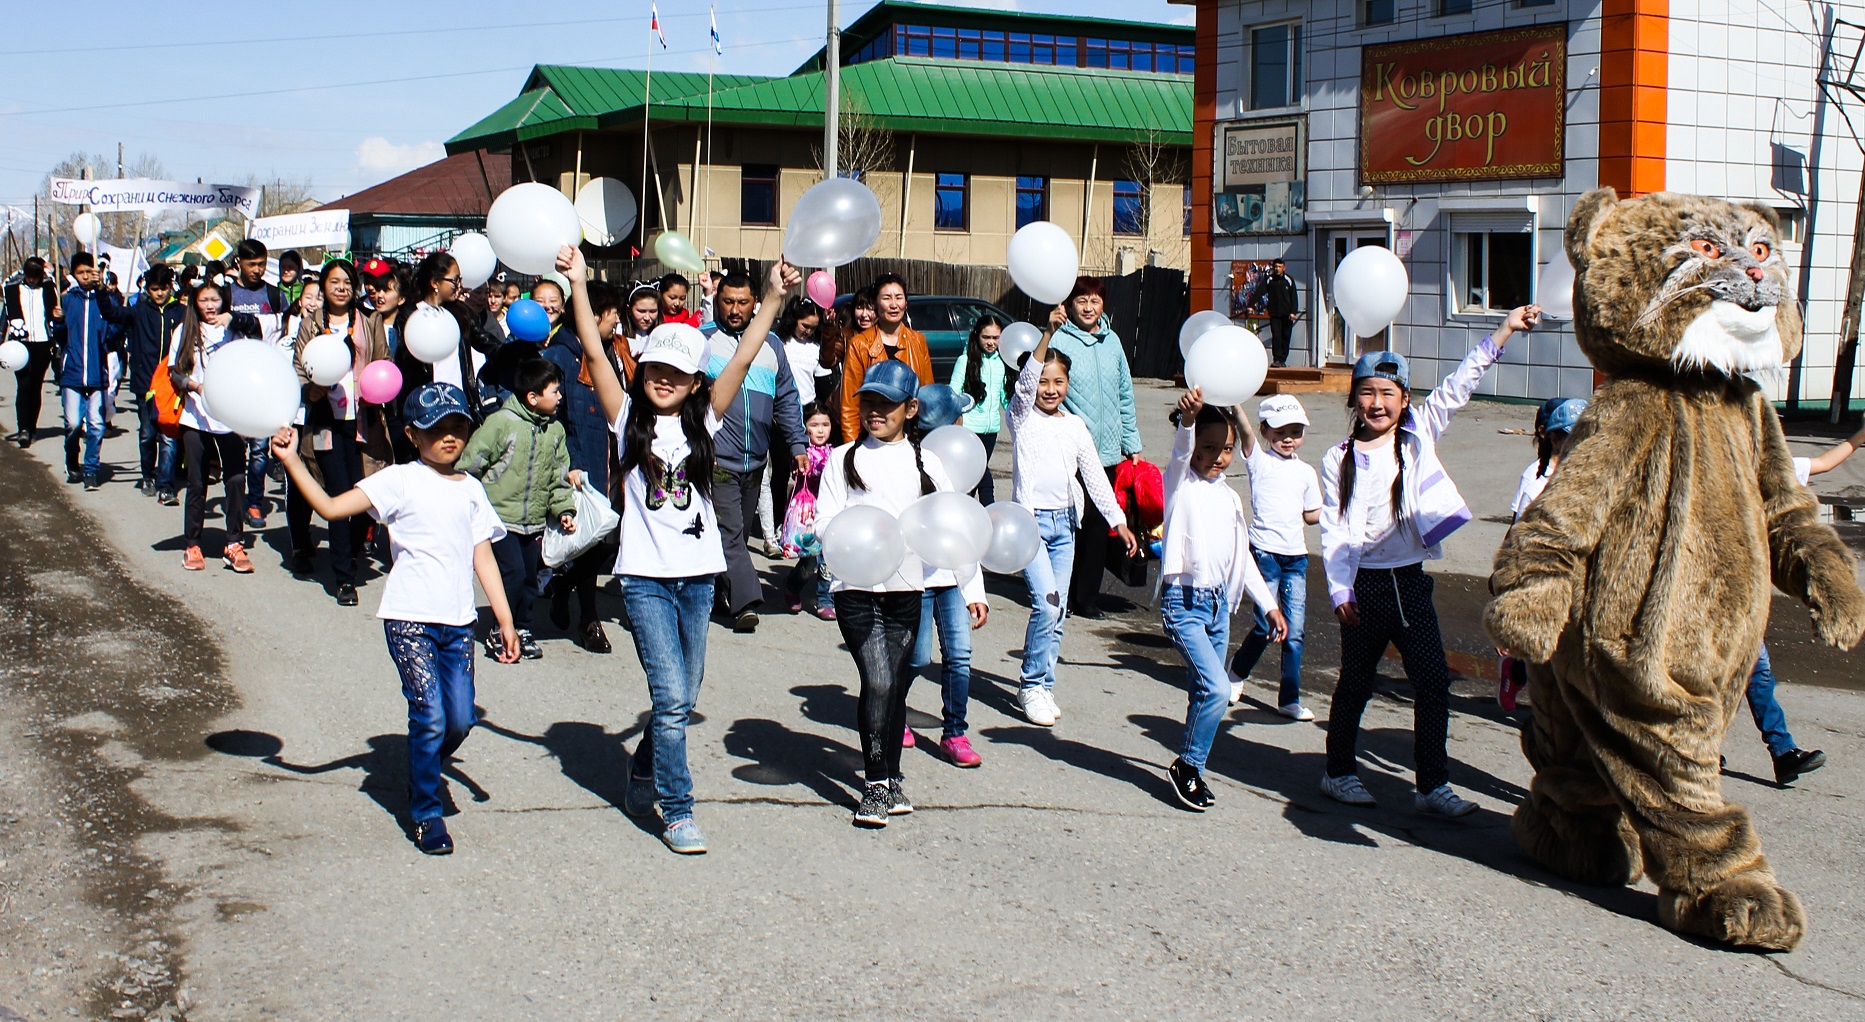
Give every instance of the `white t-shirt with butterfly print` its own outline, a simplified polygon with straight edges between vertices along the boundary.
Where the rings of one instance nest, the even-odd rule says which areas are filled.
[[[614,574],[666,579],[719,575],[727,569],[713,504],[688,479],[686,462],[691,451],[679,416],[656,415],[652,452],[666,468],[660,485],[650,491],[645,473],[637,466],[624,479],[624,502],[621,510],[620,545]],[[619,445],[625,444],[625,430],[632,399],[624,394],[622,410],[610,427]],[[724,421],[708,406],[705,425],[709,435],[716,435]]]

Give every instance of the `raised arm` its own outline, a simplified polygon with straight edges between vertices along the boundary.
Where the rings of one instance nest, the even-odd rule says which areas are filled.
[[[360,488],[354,488],[333,497],[307,471],[297,450],[297,433],[292,427],[284,427],[271,440],[272,452],[284,466],[292,482],[314,511],[328,521],[337,521],[368,512],[373,505],[367,494]]]
[[[712,405],[715,413],[723,417],[735,399],[748,371],[767,339],[787,293],[801,282],[801,274],[787,262],[780,260],[769,271],[765,292],[756,315],[743,334],[737,348],[714,382],[712,390]]]
[[[1855,558],[1831,526],[1818,521],[1818,500],[1811,490],[1798,484],[1793,472],[1792,459],[1774,409],[1756,387],[1750,398],[1751,416],[1756,420],[1760,441],[1760,487],[1768,535],[1773,584],[1811,607],[1819,636],[1829,644],[1851,649],[1865,632],[1865,597],[1857,583]],[[1567,459],[1555,479],[1568,470]]]
[[[624,401],[624,388],[603,346],[597,321],[590,307],[586,280],[587,272],[586,263],[579,247],[566,245],[561,248],[556,261],[557,269],[568,277],[572,291],[572,309],[576,334],[583,347],[583,361],[604,411],[605,421],[613,422],[620,416]]]
[[[1832,471],[1850,457],[1854,451],[1865,446],[1865,427],[1851,435],[1818,456],[1810,459],[1809,475],[1818,475]]]
[[[1490,336],[1480,341],[1415,410],[1415,420],[1418,430],[1434,441],[1445,431],[1456,412],[1467,404],[1489,367],[1500,359],[1505,344],[1514,332],[1531,330],[1538,323],[1541,313],[1539,306],[1529,305],[1512,310],[1501,326]]]

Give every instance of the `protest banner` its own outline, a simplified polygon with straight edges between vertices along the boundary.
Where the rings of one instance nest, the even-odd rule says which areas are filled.
[[[250,223],[247,238],[264,243],[270,249],[276,250],[321,247],[348,247],[350,238],[348,209],[331,209],[259,218]]]
[[[90,204],[93,212],[135,212],[178,208],[189,209],[225,208],[239,213],[250,219],[256,215],[261,190],[234,185],[190,183],[144,179],[120,179],[92,180],[55,178],[51,180],[50,195],[53,202],[76,205]]]

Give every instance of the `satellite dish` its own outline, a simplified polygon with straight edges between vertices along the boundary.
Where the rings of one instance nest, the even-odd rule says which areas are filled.
[[[618,180],[602,177],[591,178],[579,191],[574,204],[580,220],[585,240],[596,246],[613,246],[627,236],[635,226],[638,209],[637,202],[630,189]]]

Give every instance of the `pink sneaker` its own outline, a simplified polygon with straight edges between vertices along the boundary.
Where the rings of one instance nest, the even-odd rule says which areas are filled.
[[[831,606],[827,605],[819,605],[814,612],[816,617],[825,621],[835,621],[837,618],[836,610]]]
[[[1525,667],[1522,662],[1511,656],[1504,655],[1499,664],[1499,677],[1497,691],[1498,704],[1506,711],[1513,712],[1518,708],[1518,694],[1526,686]]]
[[[981,765],[982,759],[972,748],[967,737],[963,736],[943,738],[938,747],[955,766],[963,768],[973,768]]]
[[[916,737],[910,727],[907,727],[904,732],[902,743],[902,748],[913,748],[916,744]]]

